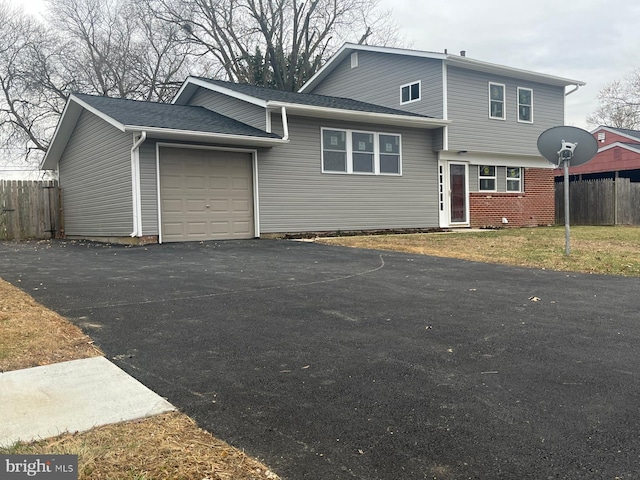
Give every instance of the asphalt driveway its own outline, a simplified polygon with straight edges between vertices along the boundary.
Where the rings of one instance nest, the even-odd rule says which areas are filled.
[[[257,240],[163,245],[129,248],[88,243],[58,242],[0,243],[0,275],[82,327],[118,366],[164,397],[217,436],[262,459],[285,479],[627,479],[638,478],[640,467],[640,280],[533,270],[421,256],[284,241]]]

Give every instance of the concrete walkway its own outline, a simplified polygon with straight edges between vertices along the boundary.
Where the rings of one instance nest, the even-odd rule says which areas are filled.
[[[54,436],[67,432],[85,431],[97,426],[132,420],[176,410],[172,405],[103,357],[96,357],[25,369],[0,373],[0,447],[8,447],[19,441],[27,442]]]

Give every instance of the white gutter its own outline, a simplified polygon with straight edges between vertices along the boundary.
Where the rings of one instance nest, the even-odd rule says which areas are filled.
[[[141,194],[140,177],[139,146],[147,139],[147,131],[142,131],[139,139],[136,140],[136,133],[133,134],[133,145],[131,149],[132,190],[133,210],[133,231],[130,236],[133,237],[138,237],[142,236]]]
[[[247,144],[248,141],[253,144],[258,144],[261,146],[270,146],[288,143],[288,140],[284,140],[280,138],[263,137],[235,134],[229,134],[205,132],[201,132],[190,130],[184,130],[154,127],[150,127],[130,125],[125,125],[124,130],[126,132],[138,133],[142,131],[156,138],[163,140],[169,139],[190,140],[204,142],[216,142],[234,144]]]
[[[577,91],[580,87],[582,85],[576,84],[574,88],[568,92],[565,92],[565,97],[566,97]]]
[[[319,118],[325,118],[356,121],[367,123],[386,124],[411,127],[434,128],[445,126],[453,123],[448,120],[417,116],[396,114],[371,112],[324,107],[277,101],[268,101],[268,107],[277,108],[286,107],[290,113],[292,112],[297,115]]]

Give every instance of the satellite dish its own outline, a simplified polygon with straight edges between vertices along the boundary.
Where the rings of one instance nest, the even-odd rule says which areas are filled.
[[[537,147],[539,151],[549,162],[558,166],[563,160],[568,159],[571,166],[581,165],[591,160],[596,154],[598,150],[598,145],[597,141],[593,135],[587,131],[576,127],[568,126],[556,126],[548,129],[538,136]]]

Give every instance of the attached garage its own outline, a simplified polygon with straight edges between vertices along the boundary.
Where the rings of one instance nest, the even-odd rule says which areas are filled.
[[[161,241],[167,242],[255,238],[253,164],[252,153],[225,150],[161,147],[159,151],[159,175],[160,185],[159,194],[161,234]]]

